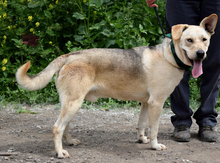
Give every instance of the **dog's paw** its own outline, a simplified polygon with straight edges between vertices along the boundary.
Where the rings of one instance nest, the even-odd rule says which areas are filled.
[[[155,144],[157,145],[153,145],[152,148],[152,149],[157,150],[166,150],[167,148],[165,145],[161,144]]]
[[[147,136],[141,136],[137,142],[137,143],[141,143],[146,144],[150,142],[150,139],[147,138]]]
[[[61,149],[63,150],[58,151],[57,156],[57,158],[61,159],[66,158],[70,158],[70,157],[69,153],[65,150]]]
[[[67,144],[71,146],[71,145],[75,145],[76,146],[82,143],[78,140],[76,139],[71,139],[67,141]]]

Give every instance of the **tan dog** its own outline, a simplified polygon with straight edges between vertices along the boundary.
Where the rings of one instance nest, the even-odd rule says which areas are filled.
[[[159,119],[164,102],[178,84],[183,76],[184,70],[179,67],[172,54],[170,46],[171,39],[165,38],[162,44],[152,47],[137,47],[129,50],[115,49],[92,49],[79,51],[60,56],[49,64],[43,71],[34,76],[28,76],[27,72],[30,67],[30,61],[19,68],[16,74],[17,82],[24,88],[28,90],[36,90],[44,88],[49,82],[55,73],[57,74],[56,79],[56,85],[59,95],[62,109],[59,117],[53,127],[53,134],[56,152],[59,158],[70,157],[67,151],[62,148],[62,137],[64,137],[68,145],[78,145],[80,141],[72,138],[67,130],[70,122],[81,106],[84,99],[94,102],[100,97],[110,97],[125,100],[133,100],[142,102],[141,111],[138,126],[138,136],[139,142],[148,143],[150,140],[152,149],[161,150],[166,149],[166,145],[158,144],[157,138],[159,123]],[[201,21],[200,26],[193,26],[184,24],[178,25],[172,27],[172,33],[173,41],[177,57],[186,65],[190,66],[194,65],[192,72],[196,78],[202,73],[202,61],[206,56],[206,52],[209,46],[210,38],[214,31],[217,21],[217,15],[213,14]],[[149,140],[144,134],[149,116]]]

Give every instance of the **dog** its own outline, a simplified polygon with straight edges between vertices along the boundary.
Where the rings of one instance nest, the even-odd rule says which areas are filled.
[[[82,104],[84,99],[94,103],[99,97],[104,98],[111,97],[115,99],[141,101],[141,110],[137,129],[139,142],[144,143],[151,142],[151,148],[157,150],[163,150],[168,148],[164,145],[158,143],[157,137],[159,125],[159,120],[162,108],[165,101],[182,79],[185,68],[181,67],[176,60],[180,61],[184,65],[188,67],[193,66],[192,73],[195,78],[202,74],[202,62],[206,57],[207,52],[211,37],[214,33],[218,18],[216,14],[212,14],[202,20],[199,26],[180,24],[173,26],[171,30],[172,38],[165,38],[161,44],[149,47],[148,46],[136,47],[132,49],[109,49],[99,48],[77,51],[60,56],[54,60],[43,70],[33,77],[26,74],[30,66],[30,60],[16,71],[16,79],[19,85],[25,89],[33,91],[44,88],[56,73],[56,79],[55,81],[61,104],[61,112],[56,122],[53,127],[53,138],[55,146],[55,150],[58,158],[63,158],[70,157],[67,151],[62,148],[62,138],[63,136],[68,145],[79,145],[80,141],[71,137],[68,130],[69,123],[76,114]],[[145,129],[149,120],[149,139],[145,134]],[[171,42],[173,45],[173,49],[171,47]],[[173,50],[176,54],[174,56]]]

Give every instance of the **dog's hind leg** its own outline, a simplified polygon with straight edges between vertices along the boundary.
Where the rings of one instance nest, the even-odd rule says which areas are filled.
[[[81,143],[76,139],[72,139],[68,131],[68,125],[77,112],[81,106],[86,95],[92,86],[95,74],[95,70],[88,64],[84,62],[77,61],[66,65],[62,67],[62,68],[58,73],[56,80],[56,84],[57,90],[59,94],[61,105],[61,113],[53,128],[53,132],[55,148],[55,149],[59,159],[60,158],[70,157],[67,151],[63,149],[62,144],[62,136],[63,138],[63,135],[67,142],[67,144],[77,144]]]
[[[163,106],[163,102],[158,101],[160,100],[154,100],[160,98],[150,98],[148,102],[148,107],[149,125],[149,133],[148,133],[150,138],[151,144],[152,149],[158,150],[162,150],[167,149],[165,145],[161,144],[158,144],[157,138],[159,125],[159,121],[161,113],[162,108]]]
[[[65,130],[66,128],[66,133],[65,137],[68,137],[68,141],[70,142],[72,138],[69,137],[71,137],[68,133],[67,135],[68,125],[79,109],[81,107],[84,97],[80,97],[74,100],[69,100],[67,95],[66,99],[65,97],[62,104],[62,101],[61,100],[62,109],[59,117],[53,127],[53,133],[55,148],[55,150],[58,156],[58,158],[61,158],[70,157],[67,151],[63,149],[62,142],[62,138]],[[78,142],[78,141],[73,139],[72,141]]]
[[[76,139],[73,139],[69,133],[69,123],[66,127],[65,131],[64,132],[63,137],[66,141],[67,145],[77,145],[82,143],[78,140]]]
[[[146,143],[150,142],[150,139],[147,138],[147,136],[145,136],[145,128],[147,127],[148,115],[148,104],[143,102],[141,105],[141,110],[139,118],[137,131],[138,133],[138,143]]]

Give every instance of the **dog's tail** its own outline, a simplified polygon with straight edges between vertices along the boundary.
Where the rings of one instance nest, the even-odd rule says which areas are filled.
[[[30,90],[32,91],[41,89],[45,87],[50,81],[55,73],[60,70],[65,63],[67,59],[68,55],[62,55],[54,60],[43,70],[36,75],[32,76],[27,75],[27,72],[30,67],[30,61],[29,61],[23,65],[17,70],[16,75],[16,79],[19,85],[25,89]]]

